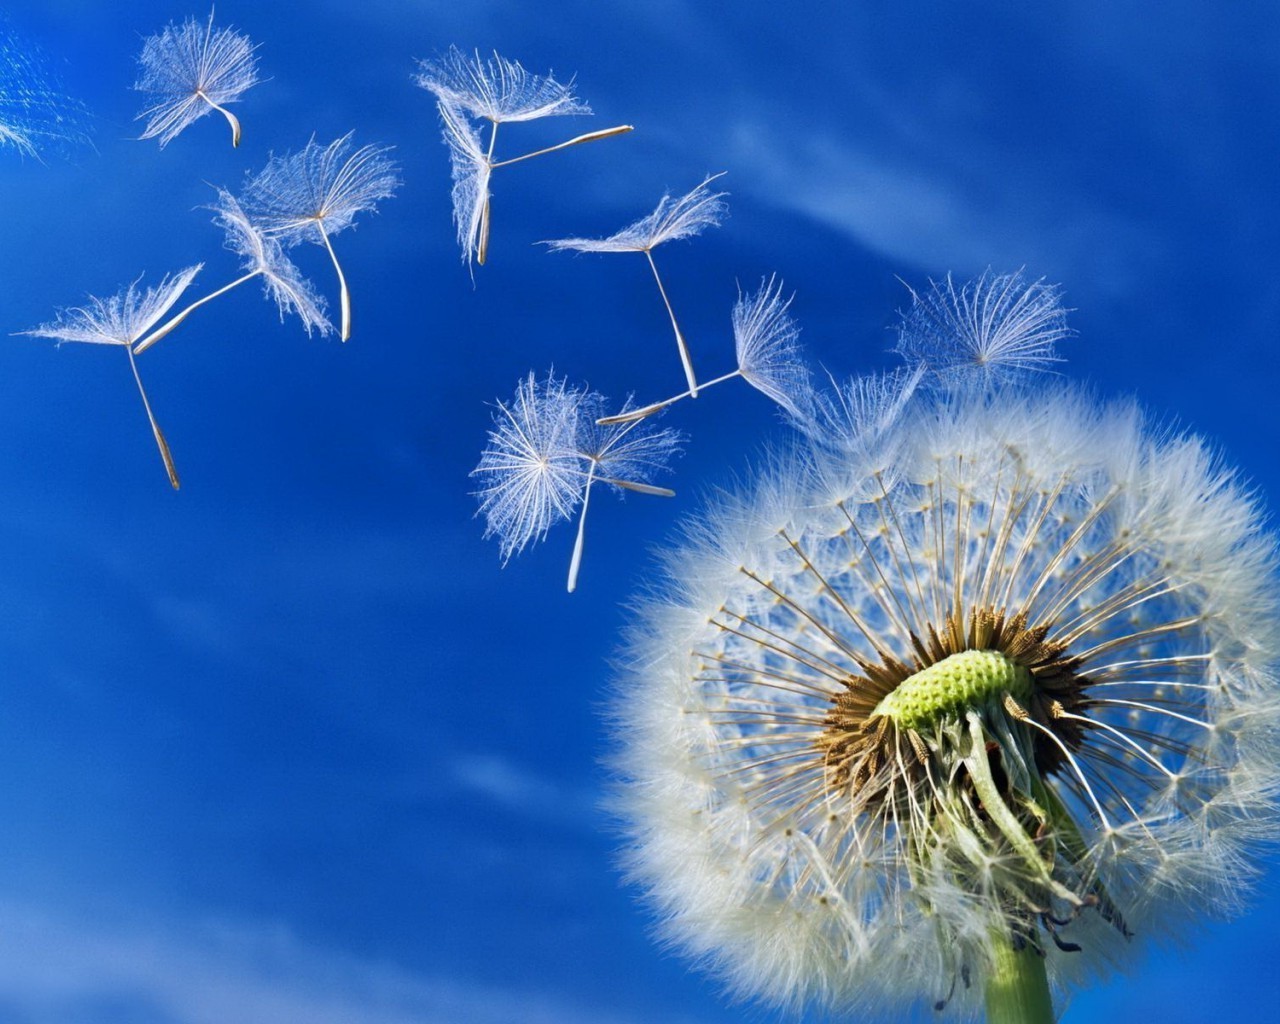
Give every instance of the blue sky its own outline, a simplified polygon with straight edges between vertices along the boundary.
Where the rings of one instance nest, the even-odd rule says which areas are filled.
[[[563,593],[571,527],[501,568],[468,491],[495,398],[508,398],[522,374],[550,367],[616,397],[662,398],[682,385],[664,314],[640,257],[547,254],[538,239],[608,233],[722,170],[732,213],[721,228],[658,255],[699,367],[731,369],[729,314],[737,289],[776,271],[788,283],[809,356],[840,374],[888,365],[895,313],[926,278],[1018,269],[1062,284],[1075,330],[1064,372],[1106,394],[1137,394],[1160,416],[1208,435],[1274,505],[1280,492],[1273,397],[1280,386],[1275,139],[1280,128],[1280,10],[1275,5],[1097,2],[1046,5],[807,2],[791,13],[757,0],[580,0],[259,4],[219,0],[216,19],[258,42],[263,81],[237,106],[245,141],[233,151],[223,122],[205,117],[164,149],[137,139],[136,57],[144,36],[208,8],[47,0],[5,5],[10,29],[37,46],[90,113],[94,144],[34,161],[0,149],[0,331],[23,331],[94,295],[204,261],[195,296],[238,274],[203,206],[277,154],[342,136],[394,146],[404,186],[335,242],[352,288],[355,330],[346,345],[282,324],[254,284],[212,303],[138,361],[184,481],[169,491],[121,352],[12,336],[0,348],[0,616],[6,699],[0,734],[0,1024],[182,1024],[360,1020],[368,1024],[720,1022],[782,1018],[736,1005],[650,941],[648,919],[620,883],[601,799],[607,748],[600,712],[629,596],[650,577],[655,549],[713,488],[732,483],[783,430],[764,397],[731,384],[667,418],[690,438],[671,482],[677,498],[594,502],[579,592]],[[636,132],[497,172],[489,264],[468,275],[450,225],[448,164],[430,97],[411,83],[415,63],[456,43],[576,78],[596,116],[510,126],[511,154],[624,121]],[[1207,931],[1189,953],[1155,951],[1141,972],[1077,997],[1064,1020],[1116,1019],[1132,1010],[1171,1024],[1277,1005],[1280,980],[1241,965],[1280,957],[1280,899],[1270,885],[1247,917]],[[296,258],[335,304],[332,269],[318,246]]]

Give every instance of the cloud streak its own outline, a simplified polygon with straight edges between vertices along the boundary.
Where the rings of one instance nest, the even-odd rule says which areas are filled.
[[[17,903],[0,900],[0,1004],[29,1024],[61,1024],[69,1020],[106,1019],[106,1006],[114,1018],[170,1024],[276,1024],[305,1021],[310,1024],[513,1024],[637,1024],[650,1018],[584,1003],[559,992],[506,989],[497,979],[469,980],[423,975],[387,962],[362,959],[304,944],[283,927],[217,922],[87,922]]]

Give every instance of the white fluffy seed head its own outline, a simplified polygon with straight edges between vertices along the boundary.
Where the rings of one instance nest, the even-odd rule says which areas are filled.
[[[157,285],[141,290],[136,280],[111,298],[88,297],[88,305],[61,310],[55,321],[19,333],[76,342],[129,346],[144,336],[164,316],[190,284],[203,265],[198,263],[171,276],[165,275]]]
[[[977,395],[918,394],[902,401],[893,417],[864,416],[856,400],[824,422],[864,431],[776,462],[761,485],[690,525],[687,542],[664,557],[670,586],[641,604],[611,708],[619,783],[614,800],[627,837],[626,866],[658,915],[662,935],[746,997],[846,1012],[899,1012],[949,997],[949,1013],[975,1013],[994,943],[1013,937],[1043,950],[1052,983],[1063,988],[1123,965],[1146,938],[1173,936],[1190,921],[1235,912],[1253,882],[1258,843],[1275,837],[1280,721],[1275,545],[1255,500],[1197,439],[1153,431],[1132,404],[1102,406],[1081,391],[1004,389]],[[1033,673],[1031,690],[985,695],[971,708],[879,734],[872,697],[949,651],[1004,645]],[[1004,640],[991,641],[990,623],[1002,622]]]
[[[476,128],[455,105],[443,99],[438,102],[444,140],[449,149],[453,184],[452,191],[453,216],[463,260],[469,264],[478,255],[483,227],[484,210],[490,198],[489,184],[492,168]]]
[[[589,392],[584,395],[579,414],[579,427],[575,445],[580,456],[595,465],[595,476],[606,479],[615,479],[634,484],[648,484],[668,470],[671,458],[679,452],[682,435],[675,429],[658,427],[651,419],[602,425],[595,422],[609,412],[607,398],[599,392]],[[620,411],[624,413],[632,406],[628,400]]]
[[[400,183],[396,165],[389,158],[390,147],[369,144],[352,149],[352,133],[347,134],[322,147],[313,138],[297,153],[271,157],[261,171],[248,179],[239,201],[254,224],[288,248],[307,240],[317,244],[353,225],[359,213],[375,210],[378,201],[393,196]]]
[[[314,329],[324,336],[335,330],[325,314],[326,300],[288,257],[278,239],[267,235],[247,215],[236,198],[226,190],[219,188],[217,202],[210,207],[215,213],[214,221],[226,233],[225,246],[242,258],[244,270],[260,273],[267,294],[275,302],[282,322],[289,313],[297,314],[309,336]]]
[[[718,226],[727,211],[723,192],[712,192],[708,186],[722,174],[710,176],[688,193],[673,200],[669,194],[664,195],[653,212],[614,234],[603,239],[567,238],[545,242],[553,251],[570,250],[589,252],[649,251],[665,242],[695,236],[708,227]]]
[[[910,363],[928,369],[931,382],[945,389],[984,388],[1050,369],[1060,360],[1054,345],[1073,333],[1067,326],[1059,288],[1040,280],[1028,282],[1020,272],[997,275],[987,271],[976,280],[957,287],[950,275],[919,292],[912,290],[912,305],[903,315],[897,349]]]
[[[568,518],[581,506],[585,515],[590,485],[598,481],[621,494],[626,490],[668,496],[674,493],[650,482],[667,470],[669,461],[679,450],[682,435],[647,419],[618,424],[597,424],[609,405],[604,394],[571,385],[551,372],[541,381],[532,372],[519,385],[512,403],[497,402],[488,442],[472,475],[479,481],[480,514],[486,519],[485,535],[498,537],[504,562],[532,542],[541,539],[552,525]]]
[[[485,535],[498,537],[504,562],[535,540],[540,539],[552,525],[571,516],[582,499],[585,480],[577,444],[582,393],[551,373],[542,381],[531,372],[518,386],[512,403],[497,402],[488,442],[472,475],[479,483],[480,514],[486,519]]]
[[[810,404],[812,391],[808,370],[799,349],[799,328],[787,312],[793,298],[782,299],[782,282],[775,277],[762,281],[758,291],[745,296],[740,293],[731,315],[739,373],[748,383],[779,404],[790,417],[799,418]]]
[[[146,38],[139,59],[141,74],[134,88],[155,95],[155,102],[137,116],[148,120],[140,139],[159,138],[161,149],[194,121],[214,111],[215,105],[222,106],[238,101],[242,94],[258,82],[256,48],[245,35],[228,28],[214,29],[212,13],[204,25],[191,17],[180,25],[169,24],[162,32]]]
[[[495,52],[490,59],[482,58],[478,51],[468,56],[453,46],[439,59],[421,61],[415,80],[419,86],[433,93],[441,103],[463,110],[472,116],[487,119],[496,123],[526,121],[551,116],[591,114],[590,108],[573,96],[573,82],[559,83],[552,73],[544,76],[528,73],[519,62],[506,59]]]

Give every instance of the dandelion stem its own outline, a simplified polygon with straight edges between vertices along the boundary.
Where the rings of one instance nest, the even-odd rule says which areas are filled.
[[[988,1024],[1053,1024],[1054,1017],[1044,958],[1031,943],[1023,942],[1017,948],[1007,934],[993,935],[991,972],[985,983],[985,1000]]]
[[[167,472],[172,487],[177,491],[180,486],[180,482],[168,444],[154,416],[144,387],[141,380],[132,348],[128,345],[124,346],[128,355],[131,368],[152,430]]]
[[[627,125],[621,125],[581,135],[556,145],[497,162],[490,161],[490,168],[495,169],[545,154],[553,152],[577,145],[606,138],[633,130],[633,126]],[[490,148],[490,157],[493,152]]]
[[[595,464],[593,461],[588,469],[588,475],[584,491],[576,538],[568,574],[567,587],[568,592],[572,593],[576,588],[584,542],[585,522],[591,488],[594,478]]]
[[[340,301],[342,318],[340,338],[344,342],[349,339],[351,331],[351,316],[350,299],[346,279],[331,243],[321,221],[317,220],[316,225],[325,246],[330,256],[336,271],[340,287]]]
[[[189,305],[133,346],[132,351],[134,355],[140,354],[160,340],[178,326],[189,314],[202,305],[255,277],[264,272],[261,268],[252,271],[194,302]]]
[[[694,391],[687,391],[670,398],[644,407],[611,416],[597,419],[596,424],[602,426],[637,421],[654,414],[682,399],[688,397],[694,397]],[[741,370],[737,369],[729,373],[699,385],[699,390],[703,390],[717,384],[741,375]]]
[[[689,387],[689,397],[696,398],[698,393],[698,387],[687,346],[679,327],[677,321],[650,250],[644,250],[672,324],[682,363]]]
[[[202,90],[197,90],[196,94],[214,109],[223,114],[229,123],[232,131],[232,140],[233,148],[240,146],[241,136],[241,126],[239,121],[230,111],[211,100]]]

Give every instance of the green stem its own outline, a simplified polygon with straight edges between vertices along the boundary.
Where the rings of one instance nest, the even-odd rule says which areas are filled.
[[[1045,959],[1028,943],[1023,943],[1021,949],[1015,949],[1007,935],[993,935],[993,960],[990,975],[985,982],[985,1002],[987,1014],[987,1024],[1051,1024],[1055,1021],[1045,966]]]

